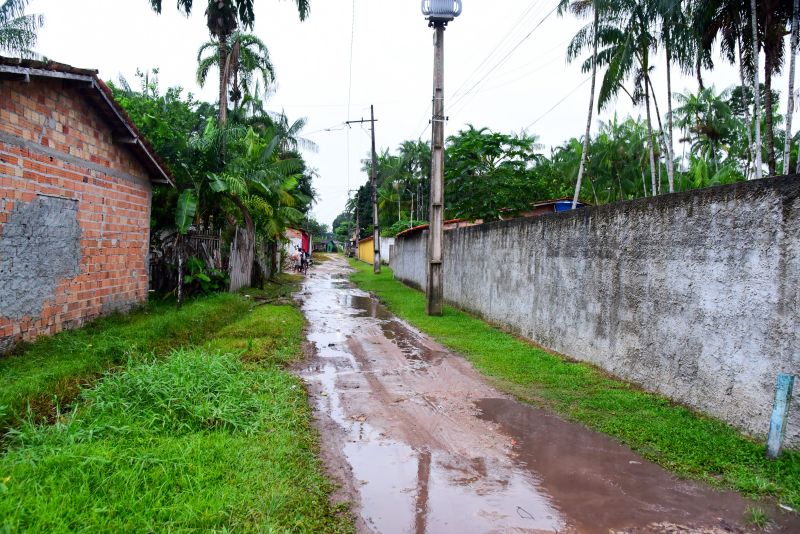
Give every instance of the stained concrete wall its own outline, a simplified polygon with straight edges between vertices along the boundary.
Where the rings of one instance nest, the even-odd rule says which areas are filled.
[[[558,352],[595,364],[612,373],[724,420],[753,435],[763,437],[768,430],[777,372],[800,374],[800,177],[756,181],[539,217],[488,224],[445,232],[445,300]],[[425,233],[397,241],[392,265],[396,277],[418,288],[425,285]],[[800,448],[800,394],[795,394],[789,417],[787,444]]]

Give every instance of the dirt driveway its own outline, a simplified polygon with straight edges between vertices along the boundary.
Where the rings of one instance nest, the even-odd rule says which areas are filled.
[[[393,316],[374,299],[347,282],[348,265],[339,257],[316,267],[306,280],[300,300],[309,324],[308,339],[315,352],[300,374],[307,381],[322,438],[327,469],[343,485],[337,498],[353,500],[360,532],[400,533],[571,532],[745,532],[744,513],[749,504],[735,493],[720,493],[694,482],[682,481],[606,437],[532,407],[518,403],[489,386],[469,364]]]

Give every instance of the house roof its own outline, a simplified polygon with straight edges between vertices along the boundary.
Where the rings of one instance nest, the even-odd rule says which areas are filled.
[[[100,114],[105,117],[113,130],[115,143],[126,145],[138,158],[150,173],[151,182],[174,185],[170,170],[148,142],[142,135],[124,110],[114,98],[111,90],[98,76],[98,70],[82,69],[51,61],[41,61],[10,58],[0,56],[0,76],[20,78],[29,81],[31,77],[53,78],[72,82],[77,86],[84,97],[91,102]]]
[[[398,233],[395,237],[399,237],[406,236],[427,230],[430,224],[423,224],[405,230]],[[465,222],[467,222],[467,219],[456,218],[443,221],[443,226],[445,226]]]

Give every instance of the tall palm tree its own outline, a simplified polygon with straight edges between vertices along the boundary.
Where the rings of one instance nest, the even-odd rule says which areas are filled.
[[[608,22],[598,27],[598,39],[603,48],[597,55],[597,64],[607,66],[598,97],[598,105],[601,109],[613,99],[628,78],[632,77],[634,82],[634,92],[628,93],[635,104],[644,101],[646,110],[651,180],[651,194],[656,195],[658,190],[656,177],[655,144],[650,103],[650,54],[657,49],[658,39],[653,33],[651,21],[656,18],[655,5],[637,0],[619,0],[614,3],[613,12],[609,13]]]
[[[0,6],[0,51],[21,57],[36,57],[37,55],[32,49],[37,45],[37,31],[44,25],[44,17],[40,15],[25,15],[24,11],[30,0],[4,0]]]
[[[563,0],[559,7],[559,15],[568,8],[575,16],[586,16],[589,12],[593,12],[593,21],[590,32],[588,27],[583,28],[572,42],[568,50],[568,59],[573,60],[591,34],[592,45],[591,68],[592,72],[591,79],[590,96],[585,133],[583,141],[582,151],[573,198],[572,209],[576,208],[582,185],[582,181],[588,156],[595,97],[597,66],[598,36],[601,6],[597,5],[596,0]]]
[[[714,172],[719,171],[719,163],[722,158],[721,151],[728,140],[735,130],[733,113],[727,101],[730,95],[727,91],[717,95],[713,86],[698,90],[697,94],[675,94],[676,99],[680,105],[674,111],[677,126],[689,132],[692,138],[685,140],[691,142],[691,153],[711,162]]]
[[[239,106],[245,96],[251,94],[251,88],[254,78],[257,74],[265,86],[269,86],[275,79],[275,71],[270,59],[269,52],[264,42],[254,35],[237,31],[227,39],[231,49],[226,57],[221,56],[219,43],[213,39],[203,44],[198,51],[197,81],[202,88],[205,84],[210,70],[214,67],[222,71],[227,93],[235,108]]]
[[[721,37],[722,50],[733,64],[733,48],[737,35],[741,35],[745,45],[742,60],[748,72],[753,74],[753,89],[758,109],[754,114],[756,128],[754,155],[759,161],[762,133],[759,119],[761,111],[761,95],[758,89],[760,81],[760,52],[764,53],[764,111],[766,120],[763,135],[766,143],[767,161],[770,175],[776,174],[775,127],[772,111],[774,103],[772,84],[773,77],[781,72],[786,50],[784,40],[789,23],[793,16],[793,0],[696,0],[704,8],[699,11],[702,15],[699,25],[705,35],[703,45],[706,51],[710,50],[717,36]],[[760,177],[761,169],[757,163],[756,168],[756,177]]]
[[[755,131],[755,146],[754,148],[756,161],[754,178],[759,179],[762,173],[761,146],[762,148],[760,116],[760,93],[759,70],[759,50],[758,41],[757,18],[756,0],[751,0],[750,10],[752,25],[752,33],[751,37],[753,70],[754,115]],[[771,110],[768,106],[767,115],[771,114]]]
[[[674,143],[672,109],[673,100],[672,83],[672,67],[675,62],[686,74],[696,66],[697,52],[697,38],[688,19],[688,12],[685,0],[656,0],[656,11],[659,17],[660,25],[660,39],[664,48],[666,61],[667,101],[667,125],[665,139],[665,143],[667,150],[666,158],[669,192],[674,192]]]
[[[255,0],[208,0],[206,11],[207,25],[212,37],[216,39],[220,58],[226,58],[225,61],[220,60],[220,64],[226,64],[229,51],[229,39],[237,28],[252,29],[255,20],[254,7]],[[227,81],[225,69],[219,69],[219,123],[224,124],[227,119]],[[306,19],[310,8],[310,0],[295,0],[301,21]],[[177,9],[190,16],[193,6],[193,0],[177,0]],[[152,9],[161,14],[163,0],[149,0]]]
[[[792,17],[792,0],[751,0],[751,7],[761,28],[760,34],[756,29],[756,34],[762,37],[762,45],[764,53],[764,84],[766,89],[764,106],[766,115],[766,137],[768,157],[768,165],[770,176],[777,175],[777,162],[775,148],[775,125],[773,119],[773,103],[772,80],[774,75],[780,74],[782,68],[785,51],[784,39],[788,23]]]
[[[791,135],[794,103],[794,86],[796,55],[800,33],[798,26],[798,11],[800,11],[800,0],[794,0],[791,25],[792,31],[789,51],[790,55],[790,61],[789,78],[786,126],[783,163],[783,174],[788,175],[790,171],[791,145],[792,133]],[[798,164],[800,164],[800,157],[798,157]]]

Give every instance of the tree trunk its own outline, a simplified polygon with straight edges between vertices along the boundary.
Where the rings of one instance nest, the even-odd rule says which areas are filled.
[[[228,49],[227,36],[220,36],[218,45],[219,55],[219,106],[218,119],[220,126],[224,126],[227,121],[227,88],[230,70]]]
[[[176,305],[177,309],[181,309],[183,298],[183,282],[184,278],[183,257],[183,236],[179,231],[176,240],[177,266],[177,276],[176,299]]]
[[[599,14],[599,10],[594,8],[593,41],[592,70],[592,75],[590,93],[590,100],[587,117],[587,121],[583,143],[581,158],[572,205],[572,209],[576,208],[578,202],[589,149],[590,139],[591,124],[593,113],[595,94],[597,63],[598,36]]]
[[[668,126],[667,137],[667,169],[669,188],[669,193],[674,193],[674,149],[672,100],[671,77],[671,44],[668,30],[666,36],[666,54],[667,68],[666,72],[667,80],[667,122]]]
[[[794,103],[794,86],[796,55],[796,51],[800,34],[798,31],[798,11],[800,8],[800,0],[794,0],[793,5],[792,28],[792,36],[790,42],[790,58],[789,81],[787,110],[786,127],[786,131],[784,147],[783,174],[787,175],[790,173],[792,132],[792,123]],[[800,156],[798,160],[800,163]]]
[[[670,149],[668,148],[669,139],[663,126],[659,107],[657,101],[655,88],[652,83],[652,80],[648,79],[648,83],[652,92],[652,98],[655,109],[659,129],[661,133],[660,139],[663,151],[665,155],[665,159],[669,158]],[[657,165],[658,173],[658,177],[657,188],[658,194],[661,194],[662,173],[659,160],[659,165]],[[669,177],[669,163],[665,163],[668,171],[668,179]],[[670,192],[675,192],[671,190]]]
[[[767,151],[769,176],[775,176],[777,168],[775,149],[774,122],[773,112],[773,97],[771,89],[772,81],[772,54],[769,53],[767,48],[765,60],[765,100],[764,104]]]
[[[645,90],[646,110],[648,135],[649,155],[651,175],[652,196],[655,196],[657,191],[654,146],[654,139],[652,127],[652,122],[650,106],[650,98],[649,77],[647,73],[647,61],[643,61],[643,65],[645,74]]]
[[[254,259],[255,229],[254,223],[246,207],[238,197],[230,197],[234,203],[240,210],[243,216],[245,223],[245,228],[236,227],[234,237],[231,246],[229,266],[230,283],[229,291],[234,292],[244,287],[249,287],[252,282],[252,270]]]
[[[755,167],[754,178],[759,180],[762,176],[762,159],[761,152],[762,148],[760,118],[760,94],[759,71],[759,58],[757,26],[756,0],[751,0],[752,40],[754,59],[754,75],[753,79],[754,97],[754,112],[755,134],[754,150],[755,160]]]
[[[744,108],[747,138],[748,144],[748,168],[753,159],[753,144],[752,123],[749,106],[745,103]],[[744,71],[743,52],[742,47],[743,45],[741,35],[738,38],[738,47],[739,71],[743,100],[745,96],[744,92],[746,88],[746,84]],[[745,175],[749,178],[749,168]]]

